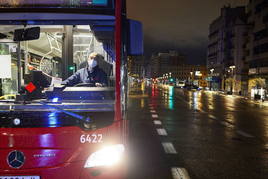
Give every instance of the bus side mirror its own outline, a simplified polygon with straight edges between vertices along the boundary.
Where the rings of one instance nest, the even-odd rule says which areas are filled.
[[[127,24],[128,24],[128,35],[127,42],[127,54],[131,56],[142,55],[143,55],[144,50],[143,43],[143,33],[142,24],[141,22],[129,19]]]
[[[16,29],[14,32],[14,39],[12,40],[17,41],[23,41],[34,40],[39,39],[40,35],[40,27],[32,27],[34,28],[20,29]]]

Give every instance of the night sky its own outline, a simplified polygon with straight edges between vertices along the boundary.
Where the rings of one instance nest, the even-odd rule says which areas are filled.
[[[163,52],[169,49],[177,49],[188,57],[188,63],[197,64],[205,64],[206,56],[206,48],[208,44],[208,27],[211,22],[220,15],[220,8],[229,4],[233,7],[247,4],[248,0],[127,0],[127,4],[128,18],[138,20],[143,23],[145,54],[147,58],[150,57],[153,52]]]

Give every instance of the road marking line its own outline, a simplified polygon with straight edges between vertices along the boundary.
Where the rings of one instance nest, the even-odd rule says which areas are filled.
[[[158,118],[158,115],[156,114],[152,114],[152,118]]]
[[[200,109],[198,110],[202,113],[206,113],[204,110]]]
[[[265,146],[265,149],[268,150],[268,142]]]
[[[154,120],[154,124],[157,125],[162,125],[162,122],[159,120]]]
[[[214,115],[209,115],[210,118],[218,120],[217,119]]]
[[[245,137],[250,138],[254,138],[254,136],[245,132],[241,131],[242,130],[237,130],[236,133]]]
[[[152,110],[154,110],[154,107],[150,106],[152,107],[148,107]]]
[[[162,145],[164,149],[167,154],[177,154],[177,152],[174,147],[172,143],[168,142],[164,142],[163,144],[162,142]]]
[[[154,110],[150,110],[151,113],[156,113],[156,111]]]
[[[224,126],[227,126],[226,123],[227,122],[221,121],[220,124]]]
[[[190,177],[186,169],[184,168],[179,168],[173,167],[172,169],[171,167],[171,172],[174,179],[190,179]]]
[[[165,129],[161,128],[159,129],[157,129],[157,131],[158,135],[165,136],[167,136],[168,135]]]

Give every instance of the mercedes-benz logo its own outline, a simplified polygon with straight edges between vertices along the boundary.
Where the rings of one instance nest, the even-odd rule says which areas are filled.
[[[13,121],[14,125],[17,125],[15,126],[20,125],[21,121],[19,118],[15,118]]]
[[[21,165],[23,165],[25,161],[25,157],[23,153],[19,151],[15,150],[16,151],[13,151],[8,154],[7,161],[8,165],[13,168],[17,168],[17,169],[21,167],[23,166]]]

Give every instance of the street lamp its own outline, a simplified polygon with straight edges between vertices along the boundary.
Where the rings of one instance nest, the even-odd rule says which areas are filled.
[[[193,84],[192,79],[193,72],[190,72],[190,84],[192,85]]]
[[[233,88],[234,74],[234,69],[236,68],[234,65],[229,67],[231,69],[232,73],[231,86],[231,95],[233,92]]]
[[[237,68],[235,66],[230,66],[229,68],[233,69]]]
[[[214,69],[213,67],[212,69],[210,69],[211,74],[210,85],[210,91],[212,89],[213,81],[212,82]]]
[[[211,69],[210,70],[211,74],[213,74],[214,70],[213,68]]]

